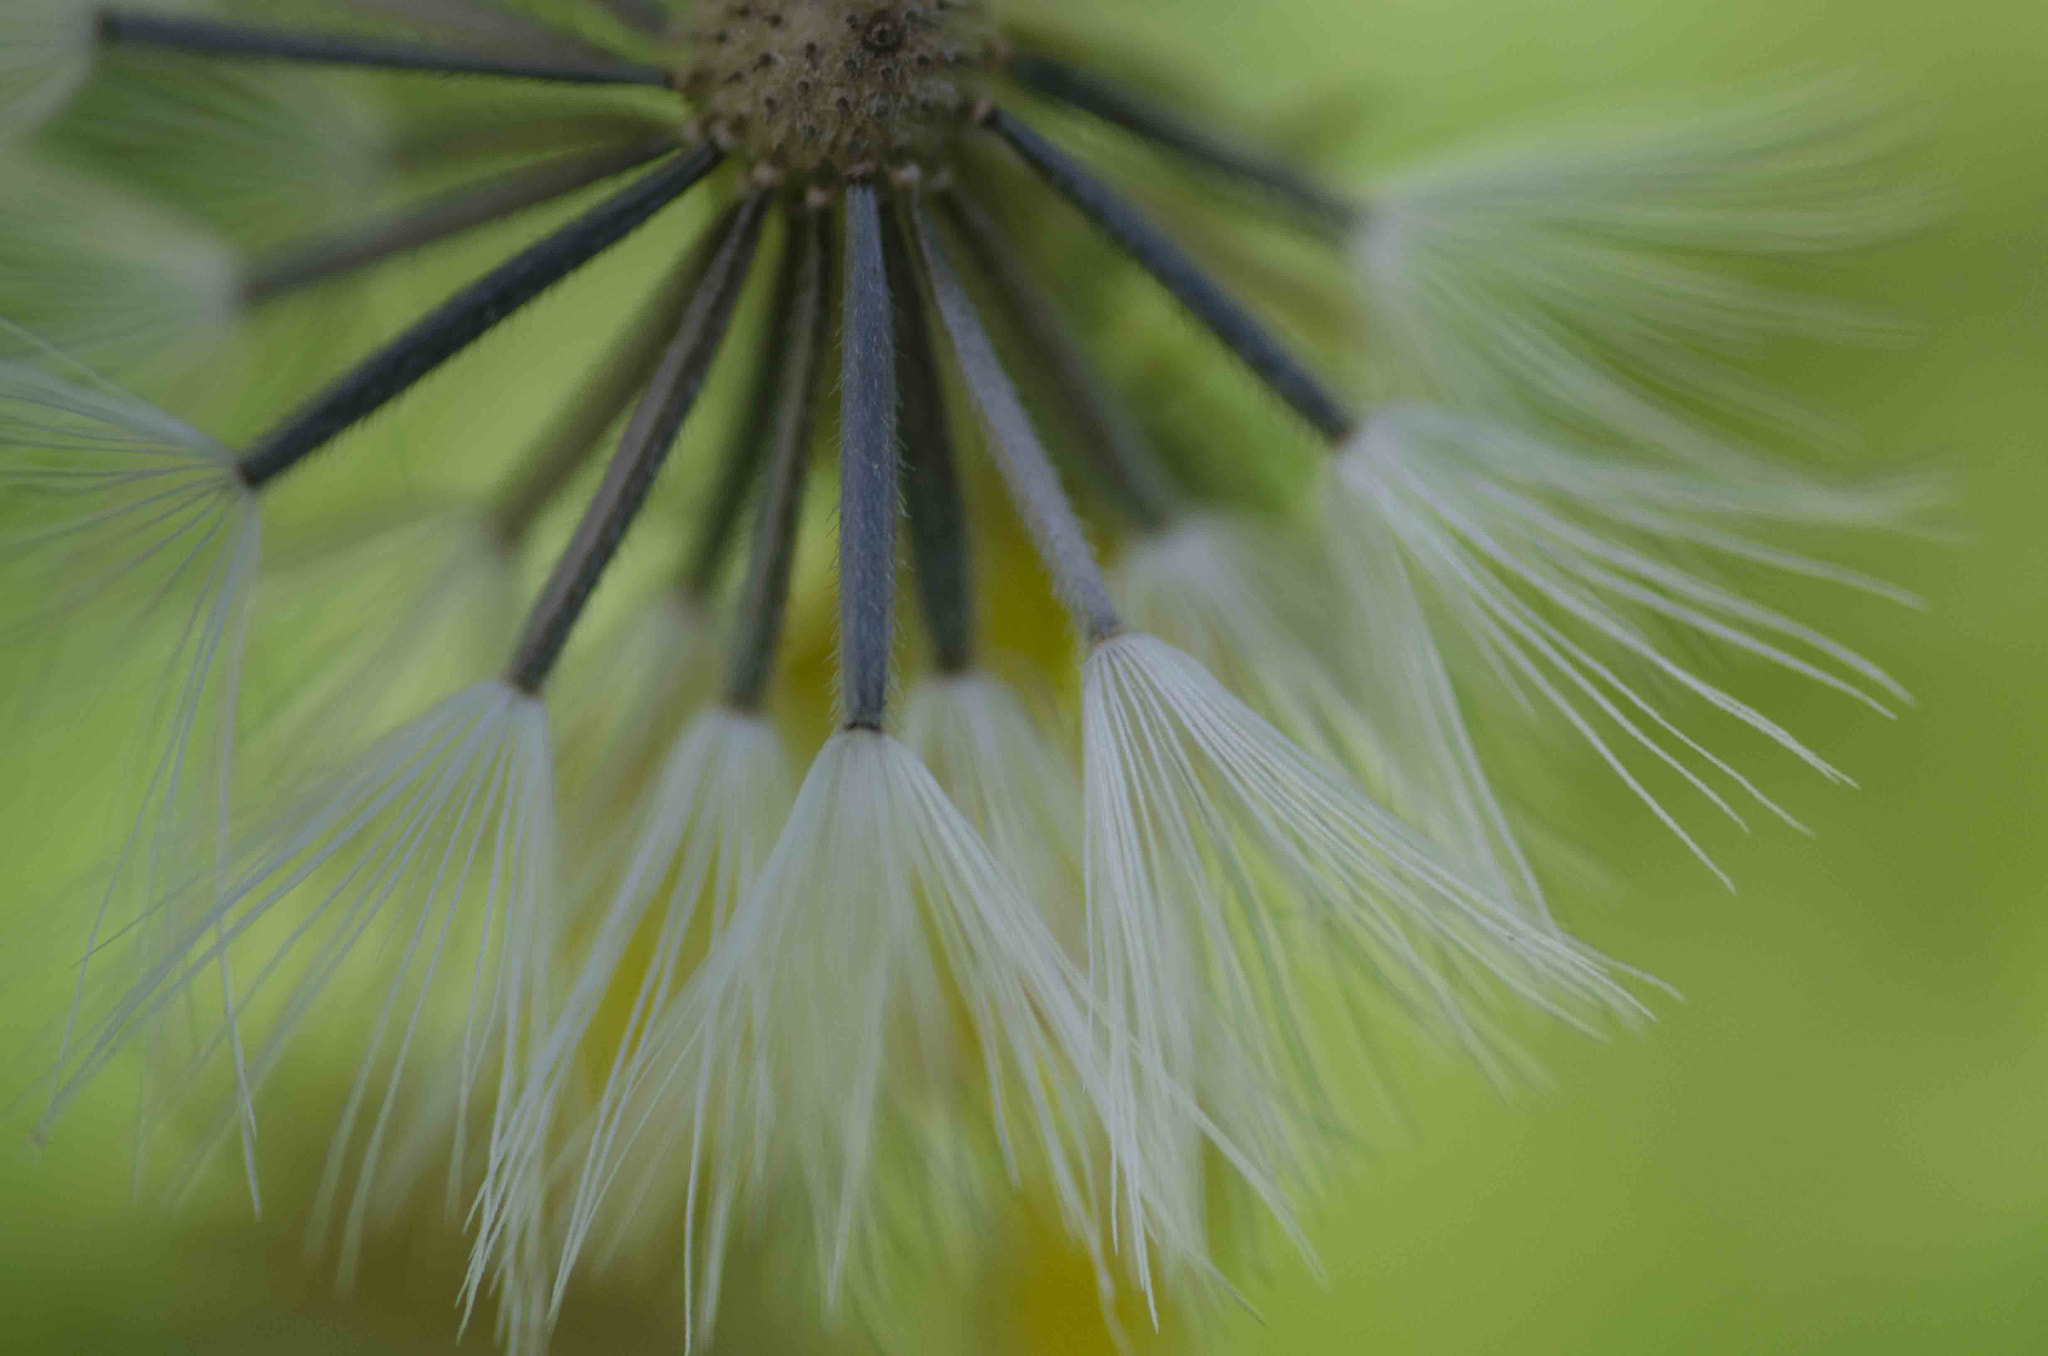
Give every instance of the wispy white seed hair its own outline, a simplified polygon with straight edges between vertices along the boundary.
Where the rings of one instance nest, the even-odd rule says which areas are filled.
[[[233,251],[216,236],[169,211],[87,174],[41,162],[19,151],[0,151],[0,175],[8,189],[0,198],[0,295],[6,296],[10,318],[63,349],[99,362],[163,362],[167,352],[222,333],[235,313],[239,268]]]
[[[1112,580],[1120,610],[1134,628],[1159,637],[1192,658],[1300,745],[1376,784],[1387,771],[1384,739],[1331,662],[1330,646],[1312,638],[1312,628],[1331,631],[1316,561],[1254,525],[1201,514],[1134,543],[1118,562]]]
[[[500,1122],[476,1213],[477,1233],[468,1283],[471,1295],[494,1273],[501,1290],[518,1290],[520,1252],[547,1204],[545,1186],[556,1168],[557,1132],[589,1136],[585,1149],[593,1161],[610,1159],[626,1109],[639,1106],[650,1082],[666,1076],[677,1002],[697,962],[755,884],[789,810],[794,791],[783,741],[768,720],[719,707],[700,712],[674,741],[649,791],[633,838],[615,875],[606,877],[558,1017],[528,1072],[515,1110]],[[605,1226],[602,1252],[656,1232],[686,1208],[688,1178],[664,1143],[642,1147],[632,1166],[634,1178]],[[563,1291],[535,1275],[543,1305],[551,1314]],[[561,1269],[563,1281],[584,1241],[585,1222],[576,1230]],[[706,1295],[698,1327],[707,1326],[713,1295]],[[709,1240],[714,1256],[723,1236]]]
[[[1848,778],[1777,722],[1696,671],[1684,648],[1704,643],[1777,666],[1884,714],[1908,697],[1901,686],[1874,663],[1804,622],[1744,595],[1715,574],[1717,565],[1785,579],[1804,576],[1905,603],[1911,598],[1876,579],[1771,544],[1771,533],[1797,527],[1864,528],[1895,525],[1912,507],[1912,489],[1844,491],[1781,473],[1739,480],[1642,467],[1564,449],[1516,430],[1423,407],[1397,407],[1373,417],[1333,469],[1329,541],[1352,559],[1354,579],[1387,578],[1390,568],[1419,590],[1526,707],[1551,709],[1591,746],[1665,825],[1711,866],[1704,850],[1638,774],[1635,764],[1657,764],[1739,822],[1731,796],[1746,796],[1790,823],[1792,816],[1664,709],[1672,692],[1695,700],[1731,731],[1745,727],[1836,783]],[[1398,542],[1401,561],[1366,558],[1365,542]]]
[[[433,1101],[452,1087],[444,1144],[451,1184],[473,1180],[469,1133],[478,1115],[503,1115],[545,1027],[560,936],[552,886],[554,850],[551,761],[545,713],[538,701],[493,681],[461,692],[379,742],[320,793],[285,811],[235,855],[226,882],[158,964],[116,997],[106,1016],[63,1069],[53,1114],[123,1047],[141,1024],[160,1014],[230,954],[239,980],[234,1018],[248,1045],[246,1095],[259,1095],[298,1039],[308,1034],[361,1049],[312,1212],[316,1236],[338,1227],[344,1282],[348,1279],[383,1176],[382,1156],[415,1097]],[[171,1075],[187,1097],[205,1096],[229,1044],[226,1033],[203,1042]]]
[[[1154,637],[1130,633],[1097,645],[1086,665],[1084,705],[1089,963],[1098,1010],[1124,1033],[1113,1041],[1112,1104],[1107,1129],[1118,1176],[1115,1197],[1119,1248],[1149,1291],[1155,1269],[1204,1265],[1211,1151],[1293,1232],[1289,1195],[1313,1168],[1331,1109],[1323,1094],[1336,1040],[1318,1004],[1338,1000],[1354,1010],[1351,1035],[1370,1043],[1395,1024],[1467,1050],[1491,1067],[1513,1053],[1497,1025],[1496,1003],[1507,994],[1579,1023],[1634,1006],[1595,957],[1462,882],[1419,838],[1334,770],[1305,754],[1186,656]]]
[[[1882,167],[1895,143],[1877,103],[1838,83],[1780,90],[1747,103],[1521,134],[1508,144],[1420,165],[1378,183],[1354,246],[1376,325],[1400,371],[1402,394],[1506,413],[1529,410],[1582,427],[1587,420],[1667,454],[1710,460],[1726,454],[1718,440],[1674,411],[1702,406],[1755,423],[1823,433],[1811,417],[1743,375],[1728,361],[1775,334],[1870,338],[1884,329],[1828,303],[1734,275],[1727,264],[1813,256],[1881,240],[1925,218],[1923,195],[1890,182]]]
[[[686,1258],[695,1313],[708,1305],[737,1201],[779,1188],[794,1194],[794,1234],[813,1238],[825,1302],[837,1301],[850,1269],[875,1260],[883,1196],[873,1183],[883,1152],[914,1159],[919,1128],[957,1122],[973,1099],[983,1099],[1013,1173],[1029,1157],[1050,1179],[1071,1224],[1081,1228],[1089,1213],[1073,1143],[1082,1128],[1075,1079],[1087,1086],[1089,1030],[1078,977],[1038,915],[919,761],[893,738],[849,729],[831,738],[815,760],[762,874],[719,937],[657,1041],[655,1073],[598,1128],[577,1189],[564,1265],[572,1264],[608,1196],[616,1210],[620,1171],[648,1136],[687,1167]],[[911,1171],[893,1185],[915,1197],[945,1190],[944,1180]]]
[[[679,590],[669,588],[616,621],[588,646],[572,647],[551,690],[560,734],[563,803],[581,839],[614,847],[635,828],[634,806],[640,803],[661,764],[673,730],[711,701],[726,670],[724,637],[713,610]]]
[[[159,962],[185,922],[205,911],[227,848],[240,676],[249,595],[259,565],[260,533],[255,501],[234,475],[231,452],[210,438],[80,370],[75,379],[54,375],[49,365],[0,360],[0,558],[10,584],[0,603],[0,646],[37,648],[45,663],[13,693],[10,737],[26,745],[54,712],[81,721],[138,685],[145,693],[132,739],[136,815],[122,834],[85,937],[86,958],[57,1059],[70,1059],[89,977],[125,963],[131,977]],[[168,1023],[150,1022],[137,1035],[151,1053],[142,1121],[146,1130],[170,1036]],[[154,906],[166,891],[177,891],[177,908]],[[224,960],[206,982],[229,983]]]
[[[91,69],[96,8],[82,0],[10,0],[0,14],[0,145],[28,133],[64,104]]]
[[[1063,751],[1063,741],[1029,710],[1017,692],[991,673],[971,671],[926,676],[913,687],[902,707],[901,736],[1032,902],[1041,907],[1058,937],[1079,941],[1081,827],[1078,771]]]
[[[272,247],[278,239],[324,230],[346,220],[359,220],[366,202],[387,184],[386,129],[347,75],[303,66],[151,58],[145,54],[132,61],[109,62],[106,72],[49,132],[50,139],[88,167],[108,167],[125,179],[146,184],[176,210],[246,246]]]
[[[1532,917],[1545,917],[1542,890],[1507,826],[1505,811],[1466,735],[1451,680],[1410,590],[1378,587],[1384,577],[1377,539],[1351,532],[1339,566],[1355,571],[1373,557],[1366,579],[1332,577],[1328,554],[1262,526],[1202,514],[1134,544],[1119,561],[1114,580],[1119,605],[1132,625],[1189,655],[1305,751],[1342,767],[1492,895],[1519,902]],[[1328,603],[1340,588],[1359,612],[1333,619]]]

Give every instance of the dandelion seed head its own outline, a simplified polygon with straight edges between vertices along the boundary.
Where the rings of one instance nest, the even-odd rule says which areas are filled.
[[[1874,171],[1885,142],[1866,103],[1826,89],[1448,158],[1356,188],[1323,184],[1149,78],[1127,86],[1088,35],[976,0],[664,6],[612,0],[592,19],[481,0],[371,0],[338,29],[32,0],[34,37],[0,45],[0,139],[25,133],[0,181],[0,305],[41,339],[7,329],[0,369],[0,619],[49,647],[113,636],[151,699],[136,739],[140,809],[116,849],[54,1065],[51,1119],[123,1051],[151,1066],[141,1138],[166,1114],[192,1117],[203,1162],[236,1145],[257,1194],[257,1107],[349,1069],[305,1215],[347,1279],[374,1233],[432,1199],[473,1238],[459,1321],[489,1298],[499,1345],[539,1354],[583,1275],[616,1266],[679,1276],[690,1344],[704,1342],[742,1251],[801,1256],[826,1311],[986,1246],[995,1210],[1043,1209],[1092,1268],[1112,1330],[1122,1272],[1153,1317],[1220,1282],[1247,1205],[1296,1243],[1356,1090],[1419,1041],[1462,1052],[1497,1081],[1526,1077],[1525,1012],[1599,1032],[1639,1010],[1614,966],[1567,936],[1497,753],[1529,713],[1565,726],[1704,857],[1672,785],[1727,811],[1780,807],[1722,736],[1845,778],[1703,661],[1716,651],[1888,712],[1905,696],[1881,669],[1776,601],[1786,586],[1898,592],[1779,540],[1795,531],[1890,528],[1911,495],[1830,484],[1772,466],[1762,433],[1828,434],[1745,367],[1779,337],[1869,340],[1886,327],[1778,283],[1799,259],[1883,237],[1913,205]],[[1160,409],[1212,373],[1096,352],[1149,344],[1152,311],[1121,307],[1109,334],[1069,265],[1088,230],[1181,311],[1216,365],[1234,364],[1328,454],[1320,477],[1204,469],[1200,446],[1153,447]],[[1335,381],[1266,312],[1300,299],[1314,253],[1363,279],[1375,370]],[[409,257],[460,263],[459,244],[503,251],[333,365],[334,318]],[[561,393],[508,459],[491,433],[523,410],[463,356],[524,330],[547,360],[492,369]],[[1158,158],[1130,190],[1066,141],[1079,120]],[[1086,659],[1050,645],[1016,656],[1015,617],[1063,605]],[[454,393],[448,417],[354,437],[431,386]],[[185,423],[77,368],[71,352],[170,394]],[[1180,420],[1186,438],[1263,467],[1272,443]],[[579,313],[608,327],[596,361],[566,365],[560,327]],[[284,337],[316,321],[325,373],[300,390]],[[228,442],[199,431],[210,388],[245,386]],[[327,497],[273,512],[273,492],[318,457]],[[349,474],[407,483],[404,504],[360,512]],[[974,455],[990,461],[1019,531],[995,531]],[[791,762],[836,696],[839,721],[797,783]],[[703,405],[723,436],[677,494],[665,468],[702,455]],[[258,562],[258,506],[284,548]],[[897,643],[910,606],[928,646]]]

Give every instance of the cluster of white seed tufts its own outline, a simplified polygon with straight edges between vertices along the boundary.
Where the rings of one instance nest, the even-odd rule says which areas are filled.
[[[761,168],[802,177],[839,180],[882,167],[929,164],[945,138],[967,120],[984,74],[1000,59],[996,29],[976,0],[926,0],[881,4],[868,0],[758,0],[707,5],[692,40],[694,59],[682,76],[682,89],[701,112],[709,132]]]

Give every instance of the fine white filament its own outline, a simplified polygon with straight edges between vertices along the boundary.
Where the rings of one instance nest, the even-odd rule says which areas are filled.
[[[1397,407],[1374,417],[1335,467],[1329,540],[1360,580],[1397,578],[1428,598],[1525,706],[1550,708],[1711,868],[1706,852],[1630,765],[1627,751],[1659,765],[1740,824],[1729,788],[1796,826],[1794,819],[1742,772],[1667,714],[1665,692],[1682,693],[1838,783],[1849,779],[1777,722],[1700,674],[1681,654],[1680,637],[1767,662],[1885,714],[1908,697],[1897,682],[1863,656],[1781,611],[1749,599],[1698,561],[1821,580],[1902,602],[1912,601],[1884,583],[1770,544],[1769,531],[1785,527],[1872,527],[1894,521],[1908,508],[1897,491],[1843,492],[1781,474],[1761,483],[1639,467],[1565,449],[1509,428],[1419,407]],[[1366,543],[1399,543],[1399,562],[1365,557]]]
[[[709,1307],[739,1202],[780,1192],[800,1201],[798,1234],[811,1236],[826,1303],[837,1300],[849,1269],[880,1244],[874,1179],[885,1153],[917,1161],[920,1127],[954,1121],[964,1088],[988,1098],[995,1132],[1014,1176],[1028,1151],[1050,1177],[1069,1221],[1080,1228],[1090,1213],[1072,1141],[1079,1128],[1074,1076],[1087,1083],[1089,1029],[1076,976],[1052,936],[923,766],[902,745],[876,731],[846,730],[831,738],[811,767],[772,854],[651,1044],[652,1071],[598,1120],[576,1190],[562,1262],[566,1274],[627,1164],[642,1152],[678,1155],[685,1177],[686,1262],[694,1316]],[[906,1171],[902,1185],[913,1193],[944,1190],[931,1172]]]
[[[11,583],[0,605],[0,645],[22,654],[33,641],[44,658],[37,673],[24,670],[14,691],[21,738],[44,725],[37,708],[54,698],[71,717],[139,685],[146,692],[128,779],[136,804],[83,937],[84,958],[58,1048],[58,1067],[71,1059],[92,986],[107,966],[125,966],[129,980],[168,959],[193,921],[207,914],[221,888],[231,813],[237,701],[249,595],[258,567],[260,536],[255,500],[235,478],[230,451],[197,431],[85,373],[74,382],[29,362],[0,362],[0,557]],[[139,1173],[150,1122],[169,1089],[159,1075],[174,1062],[174,1023],[152,1019],[135,1033],[149,1055],[137,1128]],[[230,1013],[235,1003],[224,956],[208,972]],[[240,1044],[229,1036],[239,1083],[243,1082]],[[253,1127],[243,1122],[245,1155],[252,1149]]]
[[[1678,409],[1709,407],[1758,427],[1825,434],[1810,416],[1747,377],[1731,362],[1776,333],[1869,339],[1883,329],[1829,304],[1732,272],[1728,266],[1804,258],[1884,239],[1925,216],[1925,204],[1882,171],[1894,143],[1877,104],[1841,84],[1788,88],[1743,104],[1670,116],[1531,132],[1506,145],[1419,166],[1378,183],[1354,246],[1375,323],[1405,377],[1404,393],[1504,415],[1532,411],[1574,427],[1595,426],[1695,462],[1721,462],[1731,453]]]
[[[471,1297],[495,1268],[500,1286],[516,1288],[516,1277],[506,1274],[534,1220],[546,1212],[545,1185],[556,1168],[556,1130],[589,1137],[584,1150],[595,1159],[610,1154],[624,1109],[639,1105],[650,1080],[664,1076],[679,998],[695,966],[753,887],[794,796],[785,748],[769,721],[718,706],[695,717],[670,747],[615,878],[605,877],[583,951],[557,1018],[526,1076],[517,1105],[499,1124],[476,1211],[477,1233],[468,1285]],[[611,1246],[652,1233],[686,1205],[687,1181],[658,1147],[638,1155],[635,1178],[606,1229]],[[560,1271],[564,1283],[589,1227],[582,1200]],[[550,1316],[563,1291],[542,1281]],[[623,1017],[605,1014],[629,997]]]
[[[503,1117],[545,1030],[561,933],[553,899],[554,845],[552,766],[545,712],[538,701],[492,681],[462,692],[377,743],[352,766],[237,852],[225,883],[153,968],[126,990],[61,1075],[60,1106],[148,1020],[160,1015],[231,953],[243,978],[230,1025],[250,1033],[244,1098],[258,1094],[308,1027],[359,1039],[361,1056],[333,1138],[312,1213],[314,1236],[325,1235],[346,1193],[339,1241],[346,1284],[375,1202],[391,1190],[383,1154],[401,1118],[439,1119],[451,1198],[475,1180],[467,1148],[478,1114]],[[186,1097],[202,1096],[228,1036],[208,1040],[172,1073]]]
[[[1414,834],[1338,774],[1301,751],[1186,656],[1154,637],[1129,633],[1098,645],[1087,663],[1084,704],[1089,962],[1098,1009],[1113,1028],[1109,1138],[1118,1174],[1115,1203],[1120,1248],[1150,1292],[1155,1241],[1166,1266],[1205,1265],[1208,1151],[1216,1151],[1297,1241],[1288,1197],[1316,1158],[1316,1124],[1326,1118],[1327,1023],[1310,1009],[1316,998],[1340,995],[1354,1009],[1356,1038],[1373,1041],[1389,1021],[1466,1050],[1490,1068],[1512,1054],[1491,1009],[1506,992],[1581,1024],[1635,1006],[1595,956],[1462,883]]]

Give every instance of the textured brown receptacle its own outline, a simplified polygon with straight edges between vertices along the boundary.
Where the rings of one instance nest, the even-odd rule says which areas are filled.
[[[701,112],[709,131],[752,162],[797,176],[837,178],[873,169],[930,164],[944,138],[963,123],[999,50],[994,26],[975,0],[911,0],[888,4],[869,0],[767,0],[755,3],[716,3],[705,6],[693,39],[696,57],[683,75],[682,88]]]

